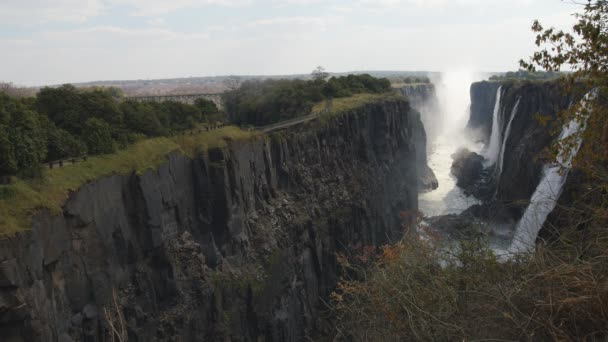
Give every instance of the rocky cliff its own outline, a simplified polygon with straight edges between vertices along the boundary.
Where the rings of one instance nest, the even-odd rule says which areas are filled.
[[[496,99],[497,89],[501,84],[497,82],[482,81],[473,83],[470,88],[470,95],[471,103],[469,120],[467,126],[471,133],[475,135],[475,138],[484,142],[488,142],[491,133],[492,123],[492,115]]]
[[[427,84],[416,84],[406,85],[398,88],[399,92],[409,100],[411,107],[419,111],[423,111],[424,108],[428,108],[431,109],[438,106],[437,102],[436,91],[434,84],[429,83]]]
[[[405,101],[389,100],[382,103],[369,104],[322,123],[317,121],[249,141],[231,143],[227,148],[211,150],[192,159],[174,152],[158,169],[139,174],[114,175],[95,180],[73,192],[64,206],[62,215],[54,215],[42,210],[35,215],[32,230],[0,241],[0,339],[8,341],[107,341],[112,330],[132,341],[297,341],[312,336],[319,327],[318,316],[322,301],[334,287],[337,276],[336,253],[356,246],[381,244],[401,236],[399,211],[417,209],[417,178],[415,134],[421,125]]]
[[[438,182],[434,173],[428,166],[427,159],[427,142],[433,139],[435,133],[434,128],[439,114],[438,101],[435,86],[432,84],[414,84],[404,86],[398,89],[399,93],[405,97],[410,104],[411,108],[418,112],[420,119],[418,122],[419,127],[414,130],[417,150],[417,160],[419,179],[419,187],[420,191],[427,191],[436,189],[438,186]]]
[[[501,205],[508,207],[512,217],[519,218],[540,180],[543,166],[551,156],[547,150],[555,139],[561,128],[556,119],[559,112],[567,108],[574,101],[579,100],[565,95],[557,82],[532,83],[528,82],[480,82],[471,86],[471,118],[468,125],[485,129],[488,125],[490,130],[485,136],[490,137],[493,111],[498,86],[502,86],[499,113],[500,128],[504,146],[502,169],[495,164],[485,171],[482,182],[471,186],[467,190],[486,201],[492,200]],[[511,126],[507,138],[503,139],[510,120]]]

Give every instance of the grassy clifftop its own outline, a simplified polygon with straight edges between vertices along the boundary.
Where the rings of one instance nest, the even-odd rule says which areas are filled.
[[[211,148],[227,146],[228,141],[250,139],[262,133],[242,130],[234,126],[228,126],[217,130],[195,134],[188,134],[171,137],[162,137],[143,140],[113,154],[91,157],[86,161],[61,168],[45,169],[42,178],[29,180],[17,178],[9,185],[0,185],[0,236],[11,235],[31,228],[31,217],[36,210],[47,209],[55,213],[60,213],[70,191],[75,191],[86,183],[104,176],[115,174],[141,173],[148,169],[157,168],[171,152],[178,151],[192,157]],[[321,121],[370,103],[401,99],[401,96],[391,93],[377,94],[363,93],[348,97],[333,99],[331,109],[326,112],[326,101],[320,102],[313,107],[313,113],[318,114]]]
[[[403,97],[397,94],[391,92],[380,94],[364,93],[358,94],[348,97],[332,99],[332,104],[329,111],[326,112],[327,105],[326,101],[319,102],[314,105],[312,112],[323,116],[328,115],[330,116],[342,113],[359,107],[371,103],[381,102],[391,100],[403,99]]]
[[[37,210],[43,208],[59,213],[68,196],[70,190],[74,191],[88,182],[112,174],[127,174],[133,172],[141,173],[146,170],[158,167],[166,158],[168,154],[174,151],[179,151],[191,157],[210,148],[227,146],[227,140],[239,140],[253,138],[258,133],[245,131],[233,126],[229,126],[217,130],[190,135],[183,135],[169,138],[163,137],[143,140],[113,154],[92,157],[83,162],[61,168],[44,170],[44,176],[40,179],[31,180],[15,179],[10,185],[0,185],[0,235],[12,235],[20,231],[31,229],[31,216]]]

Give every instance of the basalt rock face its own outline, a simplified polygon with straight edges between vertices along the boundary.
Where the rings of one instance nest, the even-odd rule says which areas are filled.
[[[428,167],[427,158],[427,141],[432,140],[433,131],[433,125],[438,114],[438,102],[434,84],[416,84],[414,85],[409,85],[399,88],[399,92],[407,98],[412,109],[418,112],[419,119],[415,121],[418,126],[414,131],[417,150],[417,160],[419,180],[419,190],[422,192],[433,190],[438,187],[438,181],[433,171]]]
[[[569,107],[573,99],[564,95],[562,90],[554,81],[545,83],[505,84],[504,101],[503,121],[505,126],[514,107],[519,98],[519,104],[511,125],[510,133],[505,142],[503,167],[500,173],[494,172],[497,179],[496,194],[496,199],[503,203],[514,203],[520,201],[528,201],[535,190],[540,180],[544,164],[548,162],[551,157],[547,150],[556,138],[557,134],[553,133],[550,125],[545,125],[539,120],[539,116],[549,118],[549,123],[554,122],[559,112]],[[503,137],[507,128],[503,127]],[[561,127],[557,127],[559,132]]]
[[[430,110],[436,109],[438,105],[437,101],[436,90],[434,85],[429,83],[430,84],[417,84],[407,85],[399,88],[399,92],[406,97],[410,103],[411,107],[419,111],[424,111],[424,108],[428,108]]]
[[[417,209],[417,177],[415,136],[418,124],[406,101],[387,101],[368,105],[330,120],[324,125],[316,122],[245,142],[235,142],[192,159],[176,153],[157,169],[138,174],[108,176],[86,184],[70,196],[59,216],[42,210],[34,217],[32,230],[0,241],[0,341],[108,341],[112,329],[134,341],[300,341],[317,331],[321,299],[327,297],[337,281],[336,253],[355,246],[381,244],[401,236],[399,211]]]
[[[492,115],[496,100],[497,89],[501,84],[497,82],[482,81],[473,83],[470,88],[470,95],[471,103],[469,120],[467,124],[467,129],[479,140],[487,143],[490,137],[492,126]]]
[[[501,104],[499,110],[501,135],[504,146],[502,169],[497,168],[498,163],[487,168],[481,176],[481,181],[470,187],[468,191],[485,200],[492,199],[509,207],[513,217],[519,217],[537,186],[542,174],[542,169],[550,156],[546,151],[555,139],[556,135],[551,128],[559,112],[567,108],[574,99],[563,95],[563,91],[556,82],[528,83],[506,82],[502,83],[484,82],[474,83],[471,88],[472,98],[470,122],[489,122],[491,127],[493,109],[487,104],[495,100],[498,85],[502,86]],[[511,125],[508,137],[504,139],[509,121]],[[545,117],[549,125],[541,123],[539,117]],[[483,112],[474,113],[474,108],[485,108]],[[489,99],[485,99],[472,94],[485,94]]]

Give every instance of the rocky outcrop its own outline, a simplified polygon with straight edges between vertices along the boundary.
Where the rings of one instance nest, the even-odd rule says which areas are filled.
[[[483,170],[483,162],[484,158],[475,152],[472,152],[465,148],[462,148],[452,155],[453,162],[451,168],[451,173],[457,178],[457,186],[465,189],[469,188],[479,181]]]
[[[32,230],[0,241],[0,339],[8,341],[107,341],[111,330],[123,335],[131,341],[300,341],[312,336],[319,327],[317,320],[322,300],[333,289],[337,276],[336,253],[358,245],[378,245],[400,237],[400,210],[417,210],[417,177],[415,136],[419,124],[405,101],[393,100],[364,106],[323,123],[313,122],[246,142],[232,142],[227,148],[211,150],[193,159],[174,152],[158,169],[138,174],[108,176],[91,182],[71,194],[59,216],[43,210],[34,215]]]

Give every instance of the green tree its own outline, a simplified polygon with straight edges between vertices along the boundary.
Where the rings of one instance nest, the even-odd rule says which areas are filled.
[[[58,88],[44,87],[37,95],[36,105],[38,112],[45,115],[59,127],[67,130],[73,133],[79,132],[84,121],[81,116],[84,111],[82,106],[80,94],[76,88],[72,85],[64,85]]]
[[[317,82],[325,80],[329,75],[329,73],[325,71],[324,67],[320,66],[316,67],[311,74],[313,80]]]
[[[18,170],[17,161],[15,157],[15,153],[13,145],[11,142],[8,130],[8,126],[0,123],[0,176],[7,175],[14,175]]]
[[[214,102],[203,98],[200,98],[196,100],[195,99],[194,106],[199,109],[204,116],[205,116],[217,113],[219,111],[217,107]]]
[[[90,118],[85,123],[83,129],[83,139],[86,143],[88,150],[90,154],[106,154],[114,152],[114,143],[112,137],[112,129],[110,125],[102,119],[94,118]]]
[[[0,173],[4,175],[11,175],[19,173],[25,176],[32,176],[36,174],[39,169],[40,163],[46,158],[47,150],[46,142],[47,142],[46,132],[41,123],[41,117],[26,106],[19,100],[0,93],[0,143],[3,147],[0,147]]]

